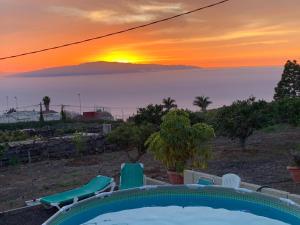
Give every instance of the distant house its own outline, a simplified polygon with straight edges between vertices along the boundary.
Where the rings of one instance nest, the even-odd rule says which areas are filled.
[[[109,112],[105,111],[91,111],[87,112],[83,112],[83,119],[86,120],[109,120],[109,121],[113,120],[113,116]]]

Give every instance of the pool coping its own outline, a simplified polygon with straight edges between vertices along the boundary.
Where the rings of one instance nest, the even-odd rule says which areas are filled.
[[[273,195],[269,195],[264,193],[259,193],[248,189],[242,188],[235,188],[235,189],[218,186],[206,186],[195,184],[188,184],[184,185],[166,185],[168,186],[160,185],[150,185],[132,189],[115,191],[114,193],[103,193],[93,197],[81,201],[77,204],[66,206],[62,208],[45,222],[41,225],[47,225],[51,223],[62,213],[66,213],[70,210],[75,207],[75,209],[80,205],[93,200],[105,198],[111,196],[123,194],[128,192],[128,193],[137,191],[141,193],[140,191],[150,191],[154,189],[159,189],[163,188],[163,189],[159,191],[164,191],[165,187],[175,189],[171,191],[173,191],[179,188],[179,190],[182,188],[188,190],[194,190],[191,192],[194,192],[202,189],[209,192],[210,188],[211,189],[217,192],[227,193],[225,198],[231,199],[235,199],[229,196],[231,192],[240,195],[237,199],[238,199],[245,194],[252,194],[245,201],[253,202],[257,201],[253,198],[260,199],[260,196],[264,196],[271,201],[276,201],[274,205],[275,207],[279,203],[281,208],[282,206],[287,207],[287,206],[295,208],[292,210],[298,210],[298,214],[300,205],[291,201],[286,201],[286,199],[275,197]],[[280,208],[273,207],[278,210]],[[266,206],[267,206],[271,203],[267,203]],[[255,197],[257,194],[259,198]],[[283,209],[282,212],[286,212]],[[244,198],[246,197],[242,197],[242,199]],[[252,199],[251,201],[248,199]],[[79,209],[80,211],[80,206]]]
[[[205,173],[191,170],[185,170],[184,173],[184,184],[194,184],[198,182],[199,178],[204,178],[213,179],[216,185],[220,185],[222,180],[222,178],[221,177]],[[275,197],[280,198],[287,199],[293,201],[298,204],[300,204],[300,195],[295,194],[284,191],[271,188],[262,188],[261,193]],[[245,182],[241,182],[241,188],[249,189],[250,190],[255,191],[262,186]]]

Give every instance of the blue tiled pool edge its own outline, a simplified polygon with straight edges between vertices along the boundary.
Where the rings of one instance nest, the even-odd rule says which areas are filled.
[[[107,197],[103,198],[95,198],[79,203],[75,205],[65,212],[61,212],[45,224],[50,225],[73,225],[83,223],[101,214],[123,210],[137,208],[153,206],[169,206],[173,205],[182,206],[205,206],[215,208],[224,208],[230,210],[245,210],[257,215],[279,220],[294,225],[300,225],[300,207],[273,197],[267,196],[259,193],[220,187],[191,185],[193,186],[160,186],[152,188],[143,188],[120,191],[115,192]]]

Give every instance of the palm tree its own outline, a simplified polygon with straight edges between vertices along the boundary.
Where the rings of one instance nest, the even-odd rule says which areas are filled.
[[[47,112],[51,111],[49,110],[50,106],[50,102],[51,100],[49,96],[45,96],[43,99],[43,102],[46,109],[46,113]]]
[[[42,108],[42,104],[40,101],[40,115],[39,120],[42,124],[44,121],[44,120]]]
[[[205,96],[199,96],[195,97],[195,99],[193,103],[193,105],[197,106],[201,108],[202,112],[206,112],[207,111],[207,107],[213,102],[211,101],[209,101],[209,97]]]
[[[163,107],[168,111],[169,111],[173,108],[177,108],[177,104],[174,103],[177,102],[173,99],[169,97],[168,98],[164,98],[162,102],[163,102]]]

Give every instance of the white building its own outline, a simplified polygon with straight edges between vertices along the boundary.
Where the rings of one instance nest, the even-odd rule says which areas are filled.
[[[4,114],[0,115],[0,123],[13,123],[22,122],[39,121],[40,113],[41,112],[35,111],[16,111],[18,112],[13,112],[8,114]],[[60,120],[61,118],[60,114],[56,112],[50,112],[48,113],[43,113],[44,119],[45,121],[49,121]]]

